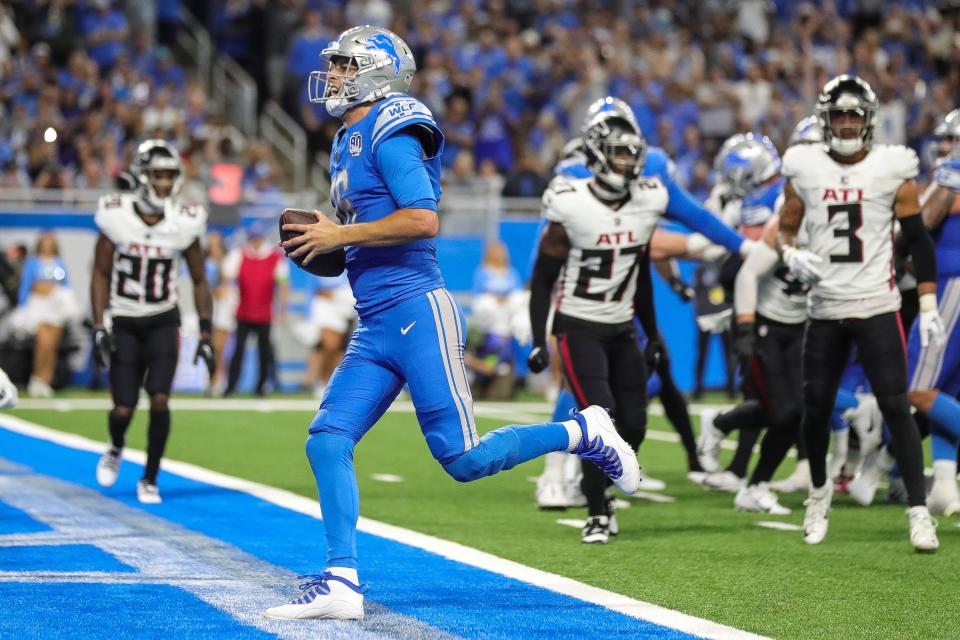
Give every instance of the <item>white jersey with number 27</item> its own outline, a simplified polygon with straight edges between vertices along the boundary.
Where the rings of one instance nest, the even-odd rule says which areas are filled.
[[[100,198],[95,216],[95,222],[100,231],[115,245],[110,291],[109,308],[113,317],[146,317],[169,311],[177,306],[178,298],[177,279],[179,272],[181,255],[194,241],[201,240],[205,234],[207,213],[203,207],[175,201],[168,204],[163,218],[155,224],[147,225],[134,209],[136,195],[114,193]]]
[[[567,316],[598,323],[616,324],[631,321],[634,315],[633,299],[635,294],[638,268],[647,268],[647,257],[651,236],[668,203],[667,190],[658,178],[640,178],[631,185],[630,198],[617,209],[612,208],[596,197],[589,188],[592,178],[574,179],[558,175],[551,182],[543,197],[544,214],[548,221],[563,225],[572,246],[561,279],[561,295],[557,310]]]
[[[803,224],[809,238],[808,249],[823,259],[820,268],[822,279],[811,288],[810,316],[821,319],[864,318],[900,309],[900,297],[894,278],[893,256],[894,204],[896,194],[903,182],[915,178],[918,172],[918,159],[916,153],[904,146],[875,144],[861,162],[847,165],[835,162],[821,145],[795,145],[783,155],[782,172],[805,205]]]

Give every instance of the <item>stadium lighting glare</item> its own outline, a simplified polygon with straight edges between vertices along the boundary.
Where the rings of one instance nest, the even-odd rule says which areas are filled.
[[[52,127],[48,127],[44,132],[44,141],[48,143],[52,143],[56,141],[58,136],[56,130]]]

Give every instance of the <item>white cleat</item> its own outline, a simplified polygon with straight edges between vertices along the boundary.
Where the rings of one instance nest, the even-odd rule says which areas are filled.
[[[797,461],[796,467],[793,473],[783,480],[771,482],[769,487],[773,490],[780,493],[805,492],[809,491],[810,481],[809,462],[805,459]]]
[[[725,470],[712,473],[708,473],[704,478],[702,485],[709,490],[726,492],[731,493],[737,493],[746,483],[745,479],[739,477],[729,470]]]
[[[937,522],[931,517],[927,507],[923,506],[915,506],[907,510],[909,521],[910,541],[916,551],[922,553],[934,553],[939,547],[939,542],[936,533]]]
[[[844,412],[843,417],[856,432],[860,443],[860,449],[863,454],[871,453],[880,446],[882,439],[882,432],[883,418],[876,399],[874,395],[857,392],[856,396],[859,402],[858,406]]]
[[[776,495],[769,487],[768,483],[760,483],[755,485],[745,486],[739,490],[734,500],[734,506],[737,511],[764,513],[772,515],[789,515],[792,510],[780,504]]]
[[[935,460],[933,464],[934,468],[933,483],[928,493],[926,503],[931,513],[939,515],[950,516],[960,513],[960,492],[958,488],[956,477],[956,462],[947,460]]]
[[[358,620],[364,617],[363,603],[365,587],[354,584],[345,578],[327,572],[322,575],[299,576],[309,580],[299,586],[304,593],[291,603],[270,608],[264,614],[265,618],[284,620],[317,619]]]
[[[581,429],[582,435],[580,442],[572,452],[584,460],[592,462],[606,474],[620,490],[629,495],[640,489],[640,470],[634,450],[617,432],[612,420],[606,410],[596,405],[592,405],[574,415]]]
[[[53,390],[49,384],[37,376],[32,376],[28,382],[27,391],[28,395],[35,398],[52,398],[54,394]]]
[[[546,510],[561,509],[565,509],[569,506],[564,485],[561,481],[552,481],[541,476],[538,480],[535,495],[538,508]]]
[[[829,480],[821,489],[811,488],[808,495],[808,499],[803,502],[806,509],[803,523],[804,541],[808,544],[818,544],[823,541],[828,531],[829,517],[833,491],[833,484]]]
[[[650,477],[642,468],[640,471],[641,489],[645,491],[661,491],[666,489],[666,484],[664,481]]]
[[[588,517],[585,525],[582,530],[582,543],[587,544],[608,544],[610,535],[610,518],[604,515]]]
[[[720,467],[721,444],[725,437],[724,433],[714,426],[714,421],[719,413],[716,409],[704,408],[700,414],[700,435],[698,440],[697,449],[698,458],[701,466],[706,472],[711,473],[718,471]]]
[[[706,471],[689,471],[687,474],[687,479],[694,484],[702,486],[707,475]]]
[[[114,485],[117,479],[122,458],[119,453],[114,453],[112,448],[106,451],[101,457],[96,468],[96,479],[99,485],[106,488]]]
[[[139,502],[145,504],[159,504],[163,502],[158,488],[156,484],[150,483],[146,480],[142,479],[137,483],[137,497]]]
[[[854,500],[863,506],[869,506],[873,501],[877,490],[881,481],[891,470],[895,462],[893,458],[884,447],[868,455],[864,461],[861,470],[857,475],[847,486],[848,493]]]

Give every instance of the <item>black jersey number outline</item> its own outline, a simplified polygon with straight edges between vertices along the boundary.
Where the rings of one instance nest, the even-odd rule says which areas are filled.
[[[146,258],[146,270],[142,295],[129,290],[128,280],[140,284],[144,261],[143,257],[123,254],[117,254],[117,295],[137,302],[158,303],[168,300],[170,293],[170,285],[173,268],[173,260],[168,258]]]
[[[612,277],[614,260],[617,255],[617,249],[584,249],[581,253],[581,263],[594,259],[598,259],[598,264],[594,267],[581,266],[573,296],[594,301],[606,301],[606,292],[589,293],[589,287],[591,278],[600,278],[608,280]],[[632,255],[633,259],[627,274],[615,292],[611,300],[617,302],[621,301],[628,287],[638,268],[641,256],[645,254],[647,244],[619,249],[619,256],[626,256]]]
[[[831,263],[858,263],[863,262],[863,241],[855,234],[863,225],[861,202],[836,204],[827,206],[828,216],[828,221],[832,221],[836,214],[846,213],[848,217],[848,228],[834,230],[834,238],[846,238],[848,242],[848,252],[844,254],[831,254],[829,258]]]

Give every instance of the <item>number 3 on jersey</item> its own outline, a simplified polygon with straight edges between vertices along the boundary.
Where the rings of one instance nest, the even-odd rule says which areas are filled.
[[[828,213],[828,220],[832,222],[833,218],[839,214],[846,214],[848,218],[847,228],[834,229],[834,238],[846,238],[848,242],[848,251],[844,254],[832,254],[828,257],[832,263],[858,263],[863,262],[863,241],[855,234],[863,224],[861,202],[828,205],[827,209]]]
[[[646,250],[647,245],[638,245],[617,250],[613,249],[583,249],[581,255],[581,263],[573,296],[595,301],[621,301],[638,268],[640,258]],[[614,270],[614,261],[619,260],[632,260],[626,275],[613,293],[612,297],[608,298],[609,290],[597,292],[589,292],[591,278],[598,278],[611,281]],[[587,266],[587,261],[596,261],[595,265]]]

